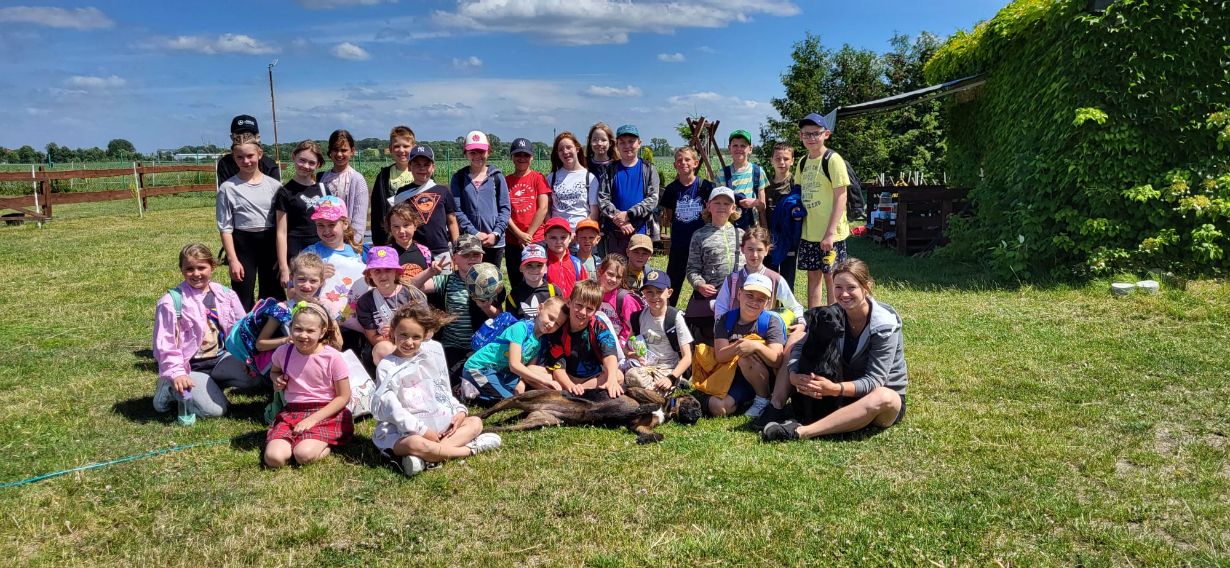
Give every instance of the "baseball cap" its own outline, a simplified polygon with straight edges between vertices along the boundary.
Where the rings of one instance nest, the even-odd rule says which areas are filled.
[[[772,283],[768,277],[759,273],[755,273],[747,276],[741,288],[746,291],[754,291],[762,293],[769,298],[773,298]]]
[[[518,153],[533,154],[532,148],[532,144],[527,138],[517,138],[511,143],[510,150],[510,155],[514,155]]]
[[[521,266],[531,262],[536,262],[547,263],[547,254],[545,249],[542,245],[536,244],[529,244],[524,247],[521,256]]]
[[[564,229],[568,234],[572,235],[572,229],[567,220],[561,217],[552,217],[545,222],[543,226],[543,235],[553,229]]]
[[[462,234],[452,244],[452,254],[459,256],[475,252],[483,253],[483,248],[481,242],[476,235],[469,234]]]
[[[396,250],[390,246],[375,246],[370,249],[368,253],[368,261],[363,272],[379,269],[392,269],[402,273],[403,268],[398,259],[399,256]]]
[[[817,113],[810,113],[798,122],[798,126],[801,128],[807,125],[813,125],[818,126],[826,130],[831,130],[831,129],[826,118]]]
[[[341,218],[348,217],[348,212],[345,204],[337,196],[324,196],[317,204],[311,216],[311,220],[325,220],[333,222],[337,221]]]
[[[728,198],[733,202],[736,202],[735,194],[731,188],[724,186],[718,186],[711,191],[709,198],[710,201],[718,197],[724,196]]]
[[[619,127],[616,132],[616,136],[617,138],[622,136],[629,135],[637,137],[639,139],[640,137],[638,128],[634,125],[626,124]]]
[[[577,223],[576,227],[576,231],[578,232],[583,229],[591,229],[597,232],[601,233],[601,228],[597,221],[587,218]]]
[[[750,144],[752,143],[751,135],[747,130],[743,129],[737,129],[731,133],[728,139],[729,141],[733,141],[736,138],[742,138]]]
[[[237,115],[232,120],[230,130],[232,134],[239,134],[244,133],[259,134],[258,124],[255,118],[249,115]]]
[[[648,287],[652,287],[665,290],[672,288],[669,276],[663,271],[652,269],[644,274],[642,288]]]
[[[639,248],[644,249],[652,253],[653,249],[653,243],[651,238],[645,234],[635,234],[631,236],[627,248],[628,252]]]
[[[466,137],[466,142],[464,146],[464,150],[478,149],[489,150],[489,144],[488,139],[485,133],[476,130],[468,133]]]
[[[434,151],[428,146],[420,144],[416,144],[409,153],[408,160],[412,160],[417,157],[424,157],[434,163]]]

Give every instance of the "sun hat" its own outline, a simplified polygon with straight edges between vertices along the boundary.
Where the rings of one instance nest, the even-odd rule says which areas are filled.
[[[335,222],[344,217],[348,217],[348,212],[345,204],[337,196],[324,196],[317,204],[311,216],[311,220],[323,220]]]
[[[597,232],[601,233],[601,228],[597,221],[587,218],[577,223],[576,228],[576,233],[583,229],[591,229]]]
[[[652,287],[664,290],[672,288],[669,276],[662,270],[652,269],[644,274],[642,288],[648,287]]]
[[[567,220],[561,217],[552,217],[545,222],[543,226],[543,233],[544,235],[551,230],[556,228],[565,230],[567,232],[571,235],[572,231],[571,227]]]
[[[527,138],[517,138],[511,143],[510,150],[510,156],[520,153],[533,155],[532,144]]]
[[[736,138],[742,138],[748,142],[750,145],[752,142],[751,134],[747,130],[743,129],[737,129],[729,135],[728,141],[732,141]]]
[[[737,201],[734,193],[731,188],[724,186],[718,186],[711,191],[709,201],[722,196],[729,198],[733,202]]]
[[[630,239],[627,248],[629,252],[638,248],[646,250],[652,253],[653,251],[653,243],[651,238],[645,234],[633,234]]]
[[[755,273],[747,276],[741,288],[746,291],[754,291],[762,293],[769,298],[773,298],[772,283],[768,277],[759,273]]]
[[[250,133],[251,134],[259,134],[258,124],[255,118],[249,115],[237,115],[232,120],[230,130],[232,134]]]
[[[390,246],[375,246],[370,249],[368,253],[368,260],[364,272],[379,269],[391,269],[399,272],[403,272],[403,268],[398,259],[399,256],[396,250]]]
[[[523,250],[521,256],[521,267],[528,263],[534,262],[547,263],[547,254],[545,249],[542,245],[536,244],[527,244]]]
[[[408,157],[408,161],[412,161],[415,157],[424,157],[434,163],[434,151],[428,146],[420,144],[416,144],[411,150]]]
[[[622,136],[629,135],[637,137],[639,139],[640,137],[638,128],[634,125],[626,124],[619,127],[616,132],[616,136],[617,138]]]
[[[475,252],[484,252],[481,242],[476,235],[468,234],[461,234],[452,244],[452,254],[460,256]]]
[[[485,133],[476,130],[468,133],[466,137],[466,142],[464,146],[464,150],[478,149],[489,150],[489,144],[488,139]]]

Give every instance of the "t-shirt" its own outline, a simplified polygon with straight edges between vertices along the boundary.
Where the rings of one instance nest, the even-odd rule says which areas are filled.
[[[236,176],[224,181],[218,190],[216,198],[216,219],[219,232],[230,233],[236,230],[249,231],[261,231],[275,226],[272,207],[274,198],[281,184],[277,179],[263,174],[258,182],[251,183],[245,182]]]
[[[439,340],[442,345],[449,348],[460,348],[468,350],[475,330],[470,317],[470,296],[463,279],[456,270],[450,273],[437,275],[432,280],[435,290],[443,296],[445,309],[447,313],[459,315],[454,321],[444,326],[439,332]]]
[[[626,166],[621,162],[616,164],[612,183],[611,202],[619,211],[626,211],[645,200],[644,175],[644,162],[638,159],[634,166]]]
[[[736,170],[731,166],[732,171],[730,179],[726,179],[724,171],[718,173],[719,185],[724,185],[732,189],[736,198],[736,203],[740,200],[746,198],[756,198],[759,190],[765,188],[768,182],[768,177],[764,171],[760,172],[759,187],[753,187],[754,177],[753,169],[761,169],[758,164],[749,164],[742,169]],[[740,208],[741,214],[740,219],[734,222],[735,226],[741,228],[750,228],[754,213],[754,208]]]
[[[343,244],[342,249],[332,249],[323,242],[317,242],[305,248],[302,252],[310,252],[320,257],[324,262],[329,263],[331,257],[337,256],[342,258],[355,259],[359,259],[361,263],[364,256],[361,251],[356,251],[354,247],[349,244]]]
[[[273,359],[274,364],[282,368],[287,380],[285,395],[287,404],[304,403],[328,403],[334,399],[336,392],[334,383],[349,378],[349,370],[341,353],[329,345],[322,346],[320,352],[310,355],[302,355],[294,345],[289,344],[278,347],[274,352]]]
[[[416,296],[413,292],[417,292],[417,298],[425,304],[426,299],[422,292],[411,286],[399,285],[392,297],[385,298],[376,288],[371,288],[357,300],[356,317],[363,329],[379,333],[383,331],[387,333],[391,325],[394,313],[399,307],[415,302]]]
[[[673,209],[670,231],[671,249],[686,250],[690,244],[692,235],[706,224],[701,215],[714,186],[711,182],[697,176],[693,183],[686,187],[676,179],[664,189],[660,204],[663,209]]]
[[[539,172],[530,170],[524,175],[511,174],[505,177],[508,184],[510,205],[512,209],[510,219],[520,230],[527,231],[537,211],[537,200],[540,195],[549,195],[553,192],[548,185],[544,176]],[[540,242],[543,238],[544,223],[533,233],[531,242]]]
[[[754,319],[748,323],[743,323],[736,321],[729,333],[726,328],[726,321],[724,317],[715,320],[715,339],[724,339],[732,341],[742,338],[747,335],[759,334],[757,327],[758,319]],[[771,322],[766,331],[764,339],[766,344],[785,345],[785,332],[783,323],[779,318],[771,317]]]
[[[571,331],[571,324],[566,322],[546,339],[546,362],[548,369],[563,368],[570,377],[589,378],[599,374],[602,370],[602,359],[608,356],[618,356],[615,336],[600,318],[595,318],[592,323],[580,331]],[[597,336],[595,341],[599,352],[595,353],[593,344],[590,339],[591,327]]]
[[[448,216],[455,214],[455,201],[449,187],[437,184],[430,180],[421,191],[416,191],[421,187],[411,184],[393,197],[394,205],[408,200],[420,214],[421,222],[414,235],[414,241],[423,244],[435,255],[449,252],[450,238]]]
[[[561,296],[567,298],[578,281],[588,278],[590,273],[582,267],[578,275],[577,266],[582,263],[570,254],[567,253],[556,259],[553,252],[548,249],[546,268],[546,280],[555,285]]]
[[[665,314],[660,317],[653,316],[647,308],[640,313],[640,336],[646,343],[646,364],[672,368],[680,362],[681,354],[673,349],[665,331]],[[676,311],[676,334],[680,347],[693,342],[693,338],[686,324],[683,311]]]
[[[833,152],[830,157],[828,169],[832,178],[831,182],[824,174],[822,157],[813,158],[809,157],[796,166],[795,177],[800,186],[803,204],[807,211],[803,224],[801,238],[813,242],[819,242],[823,240],[832,212],[834,201],[833,188],[851,185],[844,160],[838,153]],[[846,216],[846,210],[836,212],[841,216],[833,236],[834,241],[843,241],[849,236],[849,226]]]
[[[404,171],[399,170],[395,165],[390,168],[389,180],[390,188],[396,193],[400,188],[414,184],[414,177],[412,171],[408,168]]]
[[[767,210],[771,215],[771,212],[783,198],[789,195],[794,183],[793,175],[789,175],[781,182],[771,181],[766,188]]]
[[[541,304],[554,295],[559,295],[558,290],[544,278],[541,284],[537,286],[531,286],[524,282],[515,283],[506,295],[504,306],[504,311],[510,312],[520,319],[536,317]]]
[[[558,170],[551,173],[549,180],[552,190],[552,211],[551,216],[559,216],[568,220],[574,233],[577,223],[590,216],[590,207],[598,203],[599,178],[586,170],[572,171]]]
[[[296,239],[317,239],[317,232],[311,216],[320,200],[327,194],[322,184],[316,183],[306,186],[293,179],[285,184],[276,192],[273,203],[273,211],[286,213],[287,236]]]
[[[513,324],[500,333],[497,339],[490,342],[471,355],[464,365],[464,369],[504,370],[509,368],[509,345],[514,343],[521,346],[521,364],[529,365],[536,361],[541,351],[542,341],[534,333],[535,322],[531,319],[524,319]]]
[[[614,327],[613,331],[621,345],[625,343],[631,332],[629,322],[632,314],[644,307],[643,301],[631,291],[617,288],[604,294],[598,310],[605,314]]]
[[[412,278],[428,268],[433,260],[430,251],[424,245],[411,241],[410,247],[403,249],[395,242],[390,245],[399,253],[398,261],[403,270],[403,281]]]

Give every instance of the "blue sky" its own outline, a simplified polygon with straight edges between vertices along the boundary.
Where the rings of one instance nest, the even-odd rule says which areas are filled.
[[[546,141],[557,131],[586,132],[594,121],[637,124],[644,138],[661,136],[678,146],[673,126],[690,113],[720,119],[723,132],[742,127],[753,131],[774,111],[768,100],[781,94],[780,74],[789,65],[790,47],[810,30],[832,49],[845,43],[884,52],[894,32],[950,34],[993,16],[1008,0],[867,0],[855,2],[759,0],[636,1],[624,0],[259,0],[243,2],[34,2],[0,6],[0,146],[104,146],[111,138],[126,138],[143,152],[189,144],[226,143],[230,116],[248,112],[259,119],[263,138],[273,141],[266,66],[273,60],[281,142],[324,137],[335,128],[347,128],[358,138],[386,136],[391,125],[407,124],[423,139],[451,139],[478,128],[510,140],[518,135]]]

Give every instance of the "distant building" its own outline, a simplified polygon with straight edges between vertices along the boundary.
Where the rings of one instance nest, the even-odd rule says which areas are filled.
[[[175,161],[198,160],[215,160],[224,155],[221,153],[177,153],[172,156]]]

